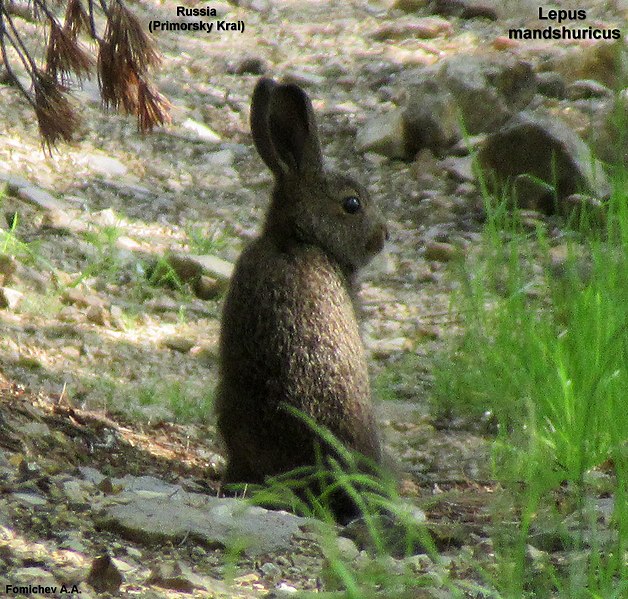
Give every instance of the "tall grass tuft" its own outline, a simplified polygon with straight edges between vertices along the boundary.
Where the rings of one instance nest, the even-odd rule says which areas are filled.
[[[532,231],[521,222],[520,214],[508,210],[508,194],[496,199],[485,193],[486,222],[482,255],[460,269],[461,289],[454,301],[466,317],[465,332],[455,346],[453,367],[436,369],[436,408],[442,411],[488,416],[495,429],[494,464],[496,477],[512,485],[520,515],[518,533],[502,546],[502,580],[506,595],[524,596],[533,584],[526,561],[528,535],[539,508],[548,503],[548,493],[562,487],[573,497],[582,527],[593,527],[593,540],[581,538],[580,549],[590,549],[585,566],[553,572],[547,587],[573,597],[617,597],[626,575],[627,504],[628,376],[628,179],[624,168],[614,173],[614,190],[601,216],[583,208],[563,231],[547,229],[540,223]],[[592,492],[586,483],[596,471],[610,473],[614,483],[613,543],[597,543],[602,534],[584,511]]]

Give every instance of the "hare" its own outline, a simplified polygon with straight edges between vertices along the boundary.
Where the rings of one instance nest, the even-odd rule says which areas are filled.
[[[274,188],[262,232],[242,253],[235,267],[223,309],[220,339],[220,377],[216,404],[218,428],[226,446],[227,465],[223,483],[262,483],[267,476],[280,474],[300,466],[314,465],[322,449],[324,455],[333,451],[322,443],[319,435],[285,406],[295,408],[335,435],[348,448],[359,452],[376,464],[381,462],[381,450],[371,402],[367,363],[356,316],[357,307],[356,272],[383,248],[388,232],[382,214],[371,200],[364,186],[343,173],[325,170],[313,109],[309,98],[299,86],[261,78],[253,91],[250,120],[255,148],[274,176]],[[338,519],[351,516],[344,507],[335,508]]]

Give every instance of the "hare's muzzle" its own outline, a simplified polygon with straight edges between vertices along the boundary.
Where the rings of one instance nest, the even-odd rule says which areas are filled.
[[[385,243],[389,238],[389,234],[387,226],[383,224],[379,226],[371,236],[367,243],[367,250],[369,253],[376,254],[380,252],[383,248]]]

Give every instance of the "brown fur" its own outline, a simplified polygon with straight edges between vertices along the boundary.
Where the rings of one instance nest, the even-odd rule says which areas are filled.
[[[354,280],[357,270],[382,248],[387,231],[381,214],[371,202],[364,187],[345,175],[324,171],[313,112],[308,97],[299,87],[262,79],[255,88],[251,111],[252,130],[257,149],[275,176],[275,185],[262,234],[244,250],[237,263],[224,306],[220,345],[220,381],[217,398],[218,426],[227,448],[227,468],[223,482],[263,482],[265,477],[315,463],[318,437],[308,426],[281,408],[285,404],[298,409],[332,432],[341,442],[379,464],[381,451],[371,404],[367,364],[356,317]],[[353,215],[342,208],[345,198],[358,197],[362,208]]]

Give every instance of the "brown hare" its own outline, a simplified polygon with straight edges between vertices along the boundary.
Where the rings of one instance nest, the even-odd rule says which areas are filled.
[[[364,187],[346,174],[325,170],[312,104],[302,88],[263,78],[255,86],[251,107],[251,130],[257,151],[274,176],[274,189],[261,235],[244,250],[236,264],[224,306],[220,342],[220,379],[217,396],[218,427],[226,447],[228,461],[223,483],[262,483],[266,477],[279,474],[301,466],[315,465],[319,456],[333,451],[309,425],[285,408],[289,406],[301,412],[329,431],[349,449],[357,451],[377,465],[381,460],[381,450],[371,402],[367,363],[356,316],[356,272],[381,250],[388,235],[385,221]],[[345,500],[332,507],[338,520],[345,520],[354,515]]]

